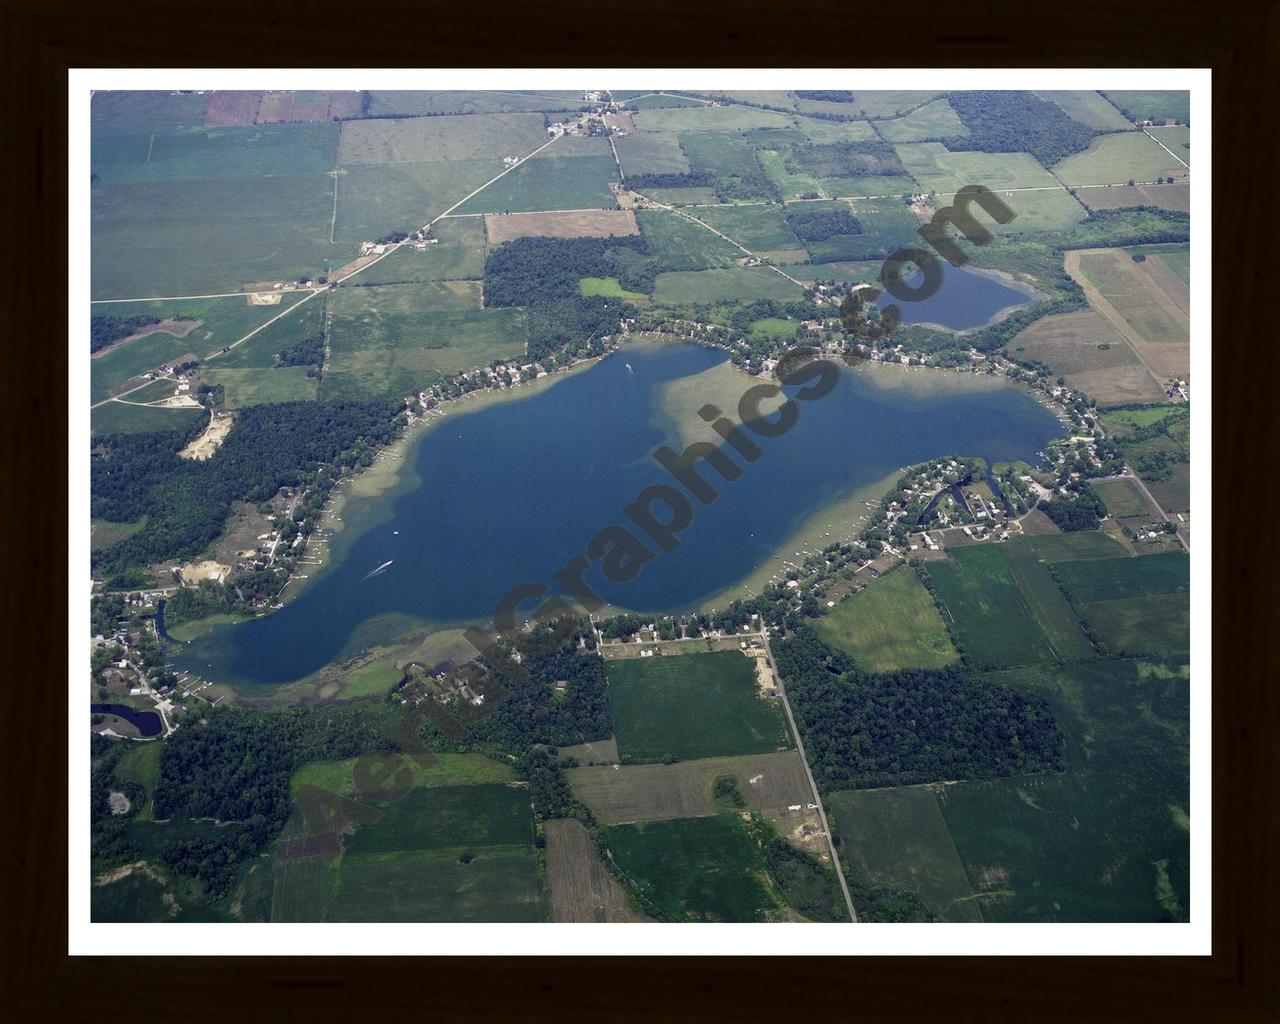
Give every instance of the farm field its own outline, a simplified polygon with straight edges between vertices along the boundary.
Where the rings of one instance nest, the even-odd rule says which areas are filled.
[[[645,916],[632,906],[626,891],[604,866],[594,844],[581,823],[574,819],[553,819],[545,823],[546,842],[546,880],[551,920],[558,922],[632,922],[645,920]]]
[[[454,786],[413,787],[403,798],[382,805],[383,816],[374,824],[361,826],[344,844],[344,855],[458,847],[533,844],[533,824],[529,791],[526,787],[500,784],[479,783]]]
[[[504,90],[462,90],[440,91],[410,90],[370,90],[370,112],[374,117],[453,114],[491,114],[536,111],[576,111],[581,104],[581,92],[569,90],[516,91]]]
[[[990,668],[1053,662],[1058,659],[1026,596],[1022,592],[999,548],[990,544],[953,549],[948,560],[930,563],[928,570],[934,582],[944,613],[953,621],[960,640],[977,666]]]
[[[331,324],[330,357],[321,391],[324,398],[399,397],[413,392],[447,375],[469,367],[517,357],[523,353],[525,337],[523,311],[514,308],[334,316]]]
[[[1004,236],[1025,233],[1068,232],[1088,215],[1088,210],[1064,188],[1039,191],[1001,193],[1000,198],[1014,211],[1015,217],[1010,223],[998,226],[998,232]],[[951,205],[955,199],[953,194],[939,194],[935,201],[941,206]]]
[[[642,210],[637,213],[638,224],[649,245],[654,258],[662,269],[672,271],[688,271],[731,267],[742,252],[729,242],[703,227],[678,214],[657,210]]]
[[[137,375],[191,353],[202,359],[236,341],[304,298],[306,293],[290,293],[282,296],[279,305],[252,305],[246,296],[209,299],[120,303],[99,303],[91,306],[92,315],[126,317],[144,315],[163,319],[181,317],[198,322],[180,337],[164,332],[157,332],[118,343],[90,360],[90,395],[93,402],[106,398],[112,388]],[[300,313],[280,320],[280,327],[291,331]]]
[[[269,177],[189,180],[93,186],[91,215],[92,299],[115,299],[234,291],[249,282],[294,280],[302,276],[315,277],[331,264],[345,263],[353,253],[348,247],[329,243],[334,177],[326,173]]]
[[[1148,206],[1179,212],[1187,212],[1190,208],[1190,185],[1185,182],[1175,182],[1171,184],[1135,185],[1121,185],[1093,188],[1080,188],[1076,197],[1091,210],[1101,210]]]
[[[118,133],[94,132],[91,148],[91,167],[96,183],[104,185],[248,178],[263,176],[326,174],[334,169],[338,148],[338,123],[321,123],[218,128],[184,127],[148,131]]]
[[[765,883],[762,853],[747,834],[741,821],[731,814],[706,817],[607,827],[604,831],[616,865],[636,884],[641,892],[670,920],[749,922],[762,920],[779,908]]]
[[[558,156],[546,155],[522,163],[504,177],[459,207],[457,213],[489,213],[592,209],[617,209],[617,204],[609,185],[618,180],[617,167],[611,156]]]
[[[238,368],[217,364],[200,369],[200,378],[204,383],[225,388],[225,407],[233,410],[256,404],[310,400],[317,396],[318,382],[314,376],[308,376],[308,367],[296,366],[273,368],[260,367]]]
[[[938,790],[943,817],[988,921],[1144,921],[1185,920],[1188,912],[1189,805],[1188,768],[1188,683],[1184,669],[1137,661],[1110,661],[1046,670],[1015,670],[992,678],[1040,693],[1052,704],[1067,741],[1065,773],[963,783]]]
[[[735,105],[717,107],[699,105],[655,108],[636,111],[634,118],[636,129],[641,132],[740,132],[755,128],[788,127],[792,119],[784,113]]]
[[[898,144],[894,147],[907,171],[927,191],[950,194],[967,185],[985,185],[994,190],[1047,186],[1056,187],[1061,184],[1028,153],[951,152],[941,143]]]
[[[513,782],[515,775],[509,766],[477,753],[442,753],[400,758],[396,769],[397,773],[403,768],[409,770],[412,785],[416,787],[458,786],[469,784]],[[290,780],[291,790],[295,796],[304,786],[314,786],[342,796],[355,796],[358,792],[355,777],[356,758],[337,761],[309,762],[294,773]]]
[[[800,287],[766,267],[745,267],[728,269],[711,269],[699,271],[662,273],[657,276],[653,297],[654,304],[675,306],[702,303],[738,302],[764,298],[792,299],[801,297]]]
[[[816,118],[800,116],[793,119],[795,124],[809,142],[816,144],[868,141],[876,137],[875,131],[867,121],[832,121]]]
[[[690,165],[679,144],[677,136],[673,133],[645,132],[614,139],[614,144],[625,175],[684,173],[689,171]]]
[[[659,92],[638,93],[632,96],[629,91],[615,92],[611,93],[616,101],[625,101],[625,106],[631,110],[640,110],[670,107],[697,107],[706,105],[706,101],[678,94]]]
[[[838,791],[825,798],[833,829],[841,838],[841,853],[852,881],[868,886],[883,886],[914,892],[937,919],[949,922],[981,922],[983,917],[942,816],[934,787],[917,786],[857,791]]]
[[[938,99],[922,106],[903,117],[877,121],[874,129],[889,143],[914,142],[926,139],[950,138],[966,135],[968,131],[945,99]]]
[[[1146,119],[1159,120],[1175,120],[1181,124],[1189,122],[1190,98],[1188,91],[1107,90],[1104,95],[1127,117],[1134,121]]]
[[[580,278],[579,285],[580,294],[584,296],[591,296],[595,295],[647,302],[649,297],[643,293],[629,291],[623,288],[616,277],[598,278],[589,278]]]
[[[695,216],[746,248],[755,252],[774,250],[789,250],[801,248],[801,244],[787,223],[779,206],[741,205],[702,208],[696,211]]]
[[[309,337],[315,337],[323,333],[327,295],[321,295],[310,299],[298,310],[269,324],[241,343],[235,344],[244,334],[237,336],[232,343],[236,346],[225,352],[210,348],[208,366],[222,368],[273,367],[277,354],[288,346]],[[275,316],[290,304],[291,296],[286,296],[279,306],[251,307],[256,309],[273,311],[270,315]],[[193,337],[204,332],[202,328],[194,332]]]
[[[774,184],[784,200],[798,198],[810,193],[820,193],[822,189],[821,183],[814,176],[801,172],[794,172],[787,169],[784,157],[779,152],[772,150],[758,150],[756,154],[758,162],[765,173]]]
[[[484,218],[478,217],[449,217],[438,221],[432,226],[431,233],[438,241],[422,250],[402,246],[364,272],[346,287],[364,286],[421,281],[481,279],[484,272],[485,238]]]
[[[1141,132],[1125,132],[1103,135],[1096,138],[1084,152],[1073,154],[1054,166],[1054,172],[1067,186],[1123,184],[1131,179],[1146,182],[1169,175],[1179,178],[1185,176],[1187,169],[1150,137]]]
[[[336,180],[336,218],[330,210],[326,212],[326,231],[332,226],[334,237],[348,246],[348,251],[354,256],[354,246],[361,242],[375,240],[395,231],[415,231],[503,172],[503,166],[499,160],[468,160],[463,161],[352,165],[340,168]]]
[[[1146,129],[1147,133],[1166,147],[1189,166],[1191,162],[1190,130],[1187,126],[1157,126]]]
[[[478,310],[482,308],[482,287],[479,281],[462,280],[458,281],[427,281],[414,283],[348,287],[341,287],[332,293],[331,308],[335,316],[353,317],[438,311]]]
[[[208,419],[209,414],[204,408],[163,408],[125,404],[120,402],[109,402],[90,411],[91,434],[95,436],[117,433],[142,433],[180,429]]]
[[[1037,622],[1044,631],[1059,661],[1089,660],[1097,656],[1075,613],[1050,572],[1049,561],[1042,547],[1033,541],[1014,538],[998,547],[1009,570],[1025,598]]]
[[[780,704],[758,694],[754,661],[735,651],[609,662],[609,699],[613,709],[619,754],[624,764],[680,760],[721,755],[764,753],[791,747]]]
[[[874,200],[853,200],[848,202],[855,218],[862,227],[862,233],[855,235],[836,235],[825,240],[811,243],[807,246],[812,262],[817,263],[883,258],[899,248],[919,242],[920,221],[898,198]]]
[[[633,235],[639,233],[634,212],[628,210],[593,210],[587,211],[500,215],[491,214],[484,217],[488,244],[494,246],[521,237],[532,236],[570,238],[585,237],[604,237],[618,235]]]
[[[1097,131],[1121,131],[1132,130],[1134,126],[1124,115],[1098,92],[1091,90],[1037,90],[1036,95],[1057,105],[1072,119]]]
[[[642,194],[659,203],[669,206],[680,206],[719,203],[714,189],[709,187],[681,187],[664,189],[660,188],[650,188],[643,190]]]
[[[565,775],[576,797],[583,802],[602,823],[610,824],[698,817],[718,812],[712,788],[718,777],[732,775],[748,804],[774,821],[783,818],[790,806],[812,802],[812,796],[798,751],[790,750],[763,754],[701,758],[670,764],[629,764],[618,768],[605,764],[567,769]]]
[[[1154,515],[1154,511],[1138,487],[1129,479],[1095,481],[1092,486],[1102,499],[1109,513],[1117,518],[1123,518]]]
[[[1130,343],[1143,362],[1157,375],[1187,379],[1190,375],[1190,325],[1186,309],[1180,304],[1184,291],[1171,280],[1162,281],[1121,249],[1071,251],[1065,257],[1066,269],[1082,286],[1088,299]]]
[[[413,118],[350,120],[343,123],[337,155],[342,165],[469,161],[501,161],[505,156],[523,157],[548,140],[542,117],[533,113],[496,113],[477,116],[438,116]]]
[[[1187,652],[1190,632],[1189,558],[1180,551],[1136,557],[1072,562],[1055,567],[1074,605],[1113,652],[1126,654],[1166,656],[1171,652]]]
[[[882,576],[863,590],[848,597],[814,623],[814,627],[826,642],[847,653],[862,670],[869,672],[885,672],[906,668],[941,668],[956,661],[957,656],[934,602],[914,571],[909,568],[899,568]]]
[[[90,109],[90,122],[92,131],[152,130],[182,126],[194,126],[204,124],[210,98],[208,94],[137,90],[99,91],[93,97]]]
[[[1093,309],[1043,317],[1021,332],[1007,345],[1007,351],[1015,358],[1036,360],[1047,364],[1054,375],[1065,376],[1069,385],[1096,399],[1101,406],[1131,403],[1164,401],[1166,396],[1164,389],[1137,357],[1127,340],[1116,332],[1107,319]]]

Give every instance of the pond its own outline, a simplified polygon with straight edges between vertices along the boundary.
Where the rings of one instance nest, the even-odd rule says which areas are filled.
[[[899,301],[886,294],[876,302],[882,308],[890,303],[898,304],[903,323],[913,325],[929,325],[956,332],[965,332],[987,326],[1044,297],[1038,291],[1008,275],[989,270],[966,266],[958,268],[939,260],[943,273],[941,285],[933,295],[918,301]],[[904,280],[908,287],[917,288],[923,280],[923,273],[918,270]]]
[[[447,416],[409,444],[399,482],[384,494],[343,508],[344,529],[332,537],[330,562],[280,611],[247,622],[219,625],[181,650],[176,663],[195,674],[249,688],[298,680],[332,661],[382,641],[378,624],[389,620],[436,625],[489,621],[502,594],[523,581],[552,581],[552,575],[606,526],[629,523],[622,510],[648,485],[677,482],[652,456],[658,445],[683,447],[666,396],[695,379],[683,417],[698,425],[697,408],[713,399],[732,411],[728,397],[702,396],[698,383],[712,369],[741,393],[760,382],[723,366],[727,356],[716,350],[681,344],[628,348],[534,393]],[[815,514],[894,474],[902,467],[946,454],[1035,462],[1037,452],[1061,430],[1056,418],[1021,390],[1003,382],[935,371],[882,367],[855,371],[841,368],[833,392],[817,401],[797,402],[799,421],[785,436],[755,438],[763,453],[730,482],[700,461],[700,473],[720,494],[710,505],[693,502],[696,514],[671,553],[657,553],[629,583],[610,582],[594,564],[584,579],[614,606],[641,611],[685,611],[741,582]],[[915,388],[908,381],[941,381],[943,386]]]
[[[142,710],[126,705],[118,704],[91,704],[91,714],[104,714],[111,715],[124,719],[137,728],[142,737],[153,737],[159,735],[162,730],[162,722],[160,716],[156,711]]]

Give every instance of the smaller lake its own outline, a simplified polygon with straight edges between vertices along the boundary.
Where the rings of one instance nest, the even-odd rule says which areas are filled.
[[[943,261],[938,261],[943,271],[942,284],[933,295],[918,301],[900,301],[885,293],[876,303],[882,308],[896,302],[904,324],[932,325],[956,332],[968,331],[986,326],[1010,312],[1028,306],[1042,296],[1034,289],[1011,278],[998,275],[993,272],[966,267],[955,267]],[[918,270],[904,280],[907,286],[913,288],[919,287],[924,278],[923,272]]]
[[[140,710],[127,705],[115,704],[91,704],[91,714],[108,714],[124,719],[137,728],[142,737],[151,737],[159,735],[162,729],[162,722],[159,714],[153,711]]]

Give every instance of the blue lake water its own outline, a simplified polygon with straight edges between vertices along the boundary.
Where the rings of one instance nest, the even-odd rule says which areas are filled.
[[[151,737],[160,734],[162,727],[162,722],[158,713],[153,711],[136,709],[128,705],[112,704],[91,704],[91,714],[109,714],[122,718],[135,726],[142,737]]]
[[[882,308],[890,303],[897,303],[904,324],[933,324],[958,332],[985,326],[1005,310],[1028,306],[1038,295],[1028,286],[967,267],[955,267],[943,261],[938,261],[944,275],[938,290],[930,297],[917,301],[901,301],[885,294],[876,302]],[[923,273],[918,270],[904,280],[908,287],[917,288],[923,280]]]
[[[551,582],[553,573],[605,526],[629,523],[622,510],[646,485],[675,482],[651,454],[676,436],[660,414],[663,385],[703,371],[725,360],[724,353],[692,345],[628,349],[534,394],[447,417],[410,445],[400,482],[385,494],[344,509],[345,529],[333,537],[331,563],[284,608],[260,619],[218,628],[184,648],[177,663],[195,673],[248,688],[298,679],[374,640],[356,630],[375,616],[397,616],[441,624],[490,619],[500,595],[523,580]],[[701,475],[721,493],[718,501],[699,505],[675,552],[657,555],[630,583],[612,583],[594,568],[586,578],[611,604],[640,611],[688,609],[744,579],[814,512],[908,465],[948,453],[1035,462],[1035,453],[1061,431],[1057,419],[1023,392],[1009,385],[981,388],[953,387],[927,398],[875,384],[870,373],[842,370],[837,388],[821,400],[798,402],[799,422],[781,438],[755,438],[763,454],[729,482],[704,465]]]

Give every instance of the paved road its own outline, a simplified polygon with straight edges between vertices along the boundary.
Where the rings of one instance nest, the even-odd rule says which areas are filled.
[[[787,697],[783,680],[776,666],[767,633],[761,634],[767,657],[780,694],[788,721],[796,742],[798,752],[804,765],[823,830],[826,834],[833,863],[852,923],[857,923],[858,919],[842,869],[839,857],[820,796]]]

